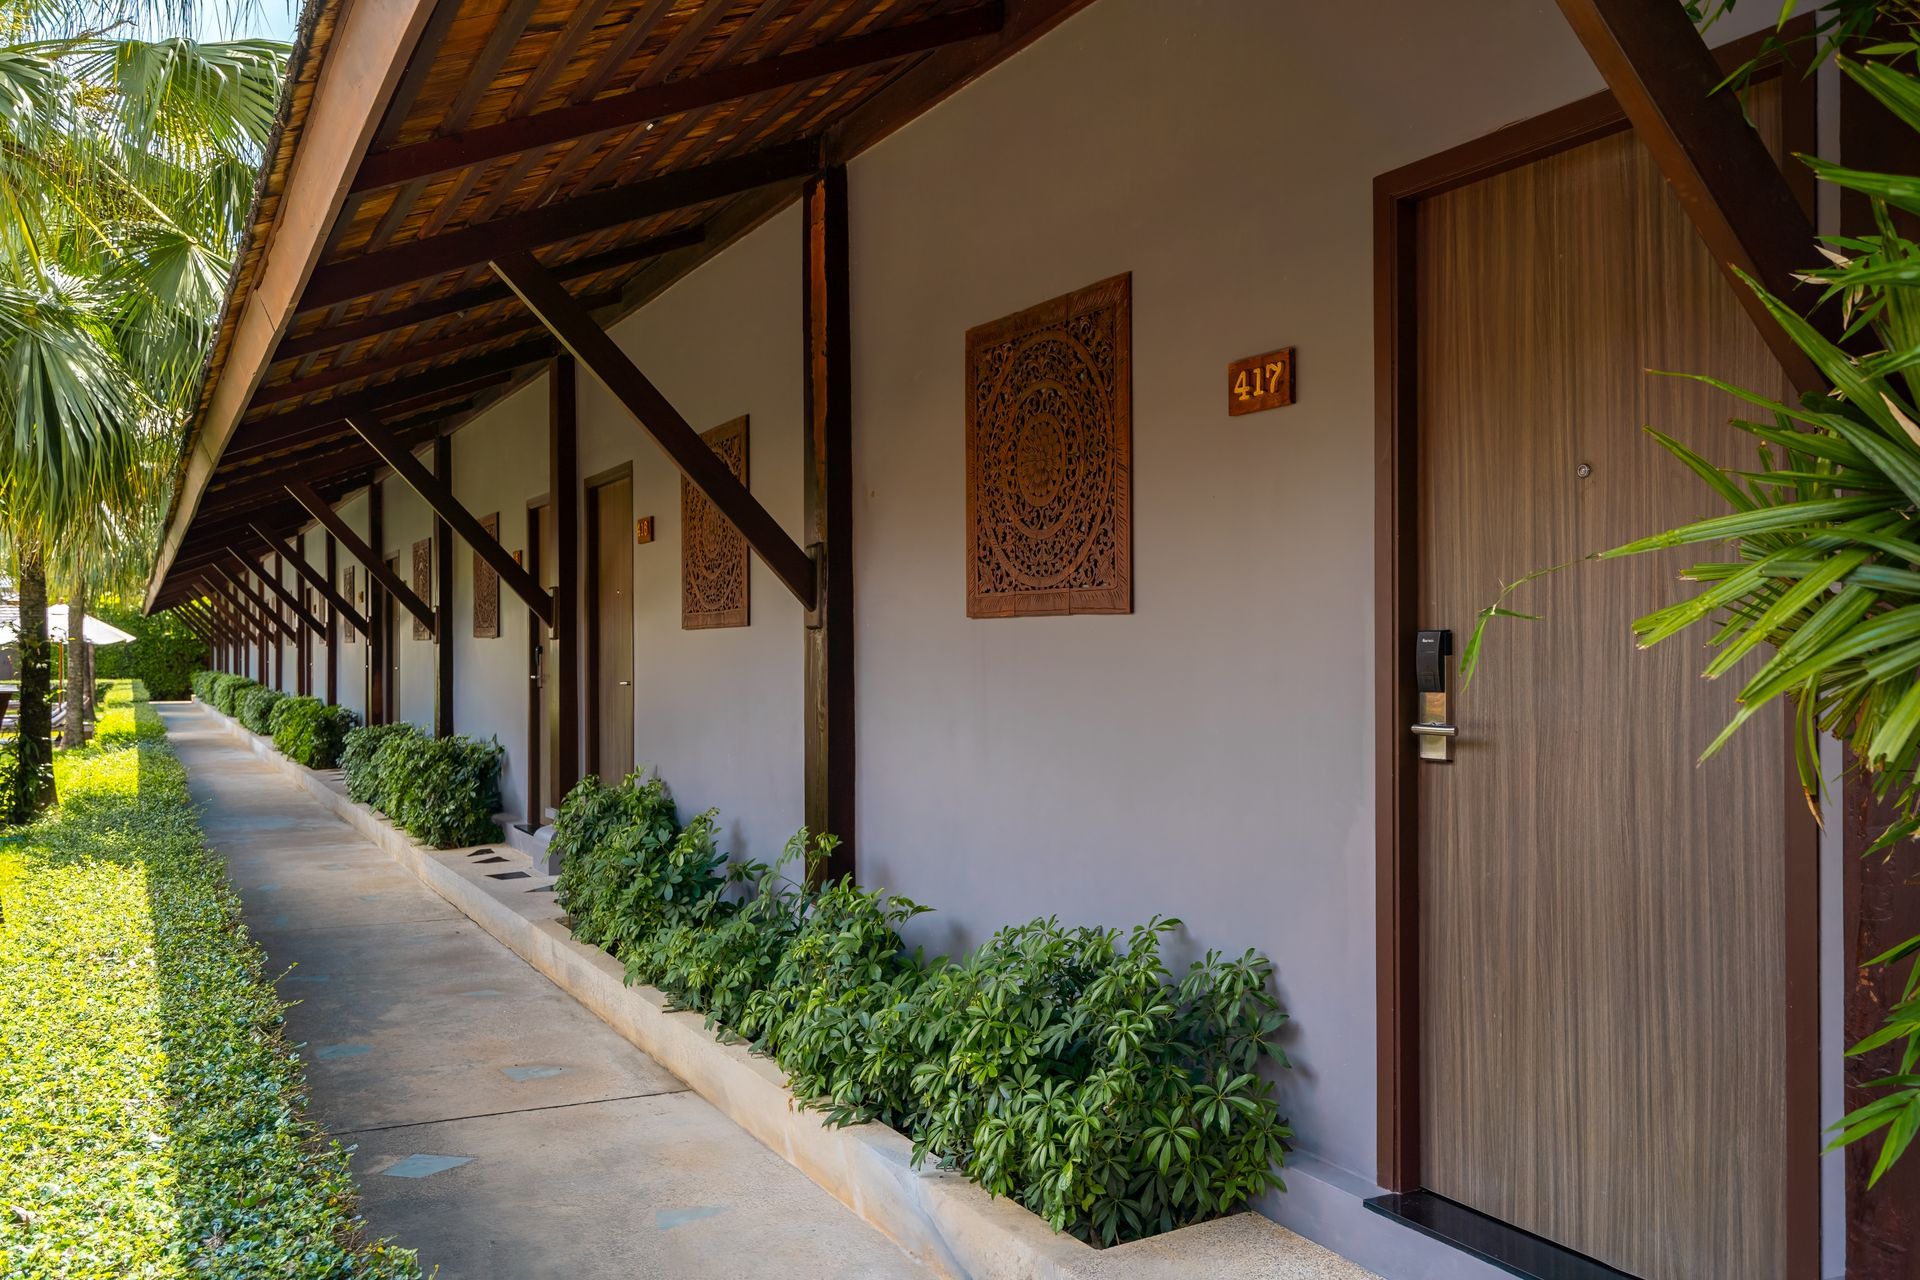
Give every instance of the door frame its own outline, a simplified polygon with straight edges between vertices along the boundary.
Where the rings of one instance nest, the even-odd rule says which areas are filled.
[[[1375,463],[1375,748],[1378,1184],[1392,1192],[1411,1192],[1421,1187],[1420,1011],[1417,746],[1406,726],[1413,722],[1411,647],[1418,619],[1417,206],[1426,199],[1630,129],[1612,93],[1604,91],[1381,175],[1374,181]],[[1819,835],[1788,749],[1780,812],[1787,863],[1783,888],[1784,994],[1785,1245],[1789,1276],[1816,1276],[1820,1253]],[[1805,47],[1797,43],[1785,54],[1773,50],[1753,80],[1782,79],[1783,134],[1787,153],[1816,151],[1816,85],[1787,59]],[[1714,54],[1728,70],[1763,53],[1764,31],[1719,47]],[[1789,184],[1811,215],[1814,200],[1812,171],[1796,164],[1788,170]],[[1788,26],[1788,35],[1811,27],[1804,16]]]
[[[547,664],[551,660],[549,630],[534,611],[528,608],[528,657],[527,808],[526,823],[536,829],[543,824],[550,788],[543,772],[554,763],[545,759],[544,742],[547,728],[545,714]],[[538,583],[541,578],[541,558],[545,548],[542,530],[543,516],[549,504],[549,495],[543,493],[527,500],[525,510],[525,566]]]
[[[591,588],[582,591],[583,620],[585,709],[583,732],[583,776],[599,774],[600,699],[596,696],[601,661],[598,625],[600,620],[597,582],[598,561],[595,535],[598,525],[593,502],[594,491],[608,484],[633,479],[633,464],[631,460],[586,477],[582,482],[582,586]],[[631,536],[623,529],[621,536]]]

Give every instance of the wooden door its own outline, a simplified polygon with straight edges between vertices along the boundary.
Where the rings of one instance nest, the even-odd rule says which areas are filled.
[[[558,691],[558,654],[553,630],[529,612],[530,644],[538,647],[538,653],[529,655],[538,676],[530,706],[529,735],[529,758],[534,762],[535,775],[530,782],[530,822],[542,822],[544,808],[557,809],[564,797],[565,784],[558,771],[560,721]],[[544,500],[528,510],[529,552],[539,584],[557,600],[557,548],[553,538],[553,504]]]
[[[632,593],[632,482],[629,474],[589,486],[587,509],[588,649],[589,723],[587,738],[591,756],[588,767],[606,783],[617,783],[632,771],[634,755],[633,666],[634,624]]]
[[[1701,680],[1702,648],[1683,640],[1636,652],[1630,621],[1679,595],[1677,572],[1722,548],[1573,566],[1510,603],[1545,620],[1497,622],[1473,687],[1451,690],[1456,762],[1418,766],[1420,1169],[1425,1188],[1646,1280],[1776,1280],[1784,1275],[1783,974],[1784,726],[1777,713],[1760,717],[1703,767],[1695,759],[1728,719],[1739,679]],[[1416,214],[1419,628],[1451,628],[1458,649],[1501,583],[1725,508],[1640,429],[1650,424],[1723,463],[1745,459],[1730,397],[1646,369],[1706,372],[1779,396],[1786,383],[1639,140],[1623,132],[1422,201]],[[1777,122],[1777,104],[1755,102],[1756,117]]]

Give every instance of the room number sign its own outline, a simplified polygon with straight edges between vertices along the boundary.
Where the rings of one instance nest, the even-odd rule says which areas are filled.
[[[1292,404],[1293,400],[1293,348],[1290,347],[1232,362],[1228,368],[1228,412],[1231,417]]]

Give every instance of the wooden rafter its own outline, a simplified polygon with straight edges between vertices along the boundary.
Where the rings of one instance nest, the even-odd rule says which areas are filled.
[[[1804,309],[1819,295],[1794,277],[1818,260],[1814,229],[1786,180],[1732,94],[1714,91],[1725,76],[1682,6],[1669,0],[1559,0],[1560,8],[1717,261],[1729,272],[1743,272],[1776,296]],[[1815,367],[1743,282],[1733,277],[1732,287],[1791,381],[1802,392],[1825,390],[1826,383]],[[1838,337],[1838,309],[1829,306],[1813,315],[1831,337]]]
[[[304,556],[297,554],[293,548],[258,524],[252,527],[263,543],[283,557],[308,584],[326,600],[334,613],[343,618],[364,636],[369,630],[367,621]]]
[[[262,387],[252,400],[255,409],[301,398],[351,382],[361,381],[414,365],[451,356],[472,356],[481,346],[538,332],[538,324],[525,316],[514,316],[497,324],[418,342],[412,342],[367,358],[330,365],[316,373]]]
[[[816,603],[816,569],[811,556],[796,543],[605,331],[568,296],[559,281],[526,254],[493,258],[491,266],[584,368],[600,380],[683,474],[745,538],[747,542],[807,610]]]
[[[946,46],[999,33],[1002,21],[1000,4],[993,4],[826,43],[801,51],[612,95],[372,154],[357,173],[352,190],[359,192],[374,190],[538,148],[635,126],[659,118],[926,52]]]
[[[230,557],[258,577],[260,581],[297,620],[315,634],[324,633],[324,626],[319,621],[279,579],[278,573],[268,573],[263,566],[250,560],[236,548],[228,547]],[[291,637],[298,641],[297,630]]]
[[[235,436],[226,458],[238,461],[340,433],[345,416],[359,411],[393,415],[412,407],[467,395],[475,390],[508,382],[515,366],[551,357],[552,343],[545,341],[491,353],[485,358],[460,362],[278,414],[249,421]]]
[[[819,143],[808,139],[664,174],[622,187],[581,196],[324,266],[313,272],[300,308],[318,307],[481,264],[503,251],[525,251],[759,188],[800,179],[818,166]]]
[[[437,635],[439,631],[435,612],[389,569],[380,555],[363,540],[309,485],[291,482],[286,488],[316,520],[335,536],[337,542],[359,561],[369,575],[412,615]]]
[[[247,605],[251,607],[256,616],[272,624],[272,629],[277,630],[288,640],[297,640],[297,631],[251,584],[246,577],[230,568],[224,563],[216,562],[210,567],[225,579],[226,585]]]
[[[552,597],[540,586],[531,572],[517,562],[453,495],[450,477],[438,476],[427,470],[408,448],[371,415],[356,415],[347,422],[407,485],[498,574],[500,580],[549,626],[555,617]]]

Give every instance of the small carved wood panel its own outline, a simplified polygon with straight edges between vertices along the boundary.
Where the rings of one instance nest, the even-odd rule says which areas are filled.
[[[432,588],[432,539],[423,537],[412,545],[412,585],[415,595],[425,602],[434,599]],[[433,640],[433,631],[416,617],[413,623],[413,639],[418,640]]]
[[[1130,275],[1120,275],[971,330],[966,335],[967,396],[966,457],[968,548],[967,614],[974,618],[1131,612],[1131,416]]]
[[[362,601],[356,596],[355,568],[351,565],[344,567],[344,588],[342,598],[364,616],[366,612]],[[358,632],[351,626],[347,626],[342,633],[344,643],[353,644],[357,642]]]
[[[495,570],[476,552],[473,556],[473,579],[474,583],[472,635],[476,638],[497,638],[500,633],[499,602],[499,579]],[[481,518],[479,522],[488,535],[498,541],[499,516],[497,512]]]
[[[744,537],[684,475],[681,482],[682,629],[745,627],[749,625],[749,549]],[[748,417],[742,416],[702,434],[702,438],[726,463],[729,469],[744,486],[749,483],[748,450]]]

